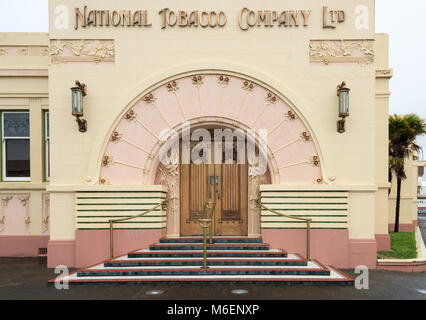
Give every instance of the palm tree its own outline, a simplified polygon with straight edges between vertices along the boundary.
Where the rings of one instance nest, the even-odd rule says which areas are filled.
[[[405,159],[407,158],[415,152],[418,152],[421,148],[415,142],[416,137],[426,133],[426,126],[425,121],[415,114],[408,114],[403,116],[394,115],[389,117],[389,161],[390,181],[391,181],[393,173],[397,179],[397,192],[396,203],[395,226],[395,232],[399,232],[399,224],[400,202],[402,180],[406,180],[405,167]]]

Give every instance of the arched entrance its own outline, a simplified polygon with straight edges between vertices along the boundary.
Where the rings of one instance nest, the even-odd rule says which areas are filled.
[[[186,76],[168,79],[144,96],[126,111],[112,132],[103,155],[99,180],[99,184],[127,185],[142,184],[150,185],[163,184],[168,188],[169,210],[167,216],[167,233],[172,236],[197,234],[198,231],[186,230],[183,224],[195,224],[196,218],[205,199],[214,199],[220,201],[216,218],[216,234],[260,236],[260,212],[254,203],[258,196],[259,185],[269,183],[280,184],[318,184],[323,182],[320,157],[315,144],[314,137],[295,110],[277,93],[254,80],[224,73],[201,72]],[[265,176],[257,174],[247,161],[245,165],[222,164],[202,167],[183,167],[178,161],[175,165],[166,167],[160,164],[159,151],[164,144],[161,134],[165,130],[174,129],[179,132],[183,121],[189,122],[192,128],[203,128],[207,129],[220,128],[266,130],[268,171]],[[184,179],[190,183],[181,184]]]

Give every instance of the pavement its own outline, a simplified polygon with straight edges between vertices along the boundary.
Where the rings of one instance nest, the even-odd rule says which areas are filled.
[[[418,218],[419,228],[421,232],[425,243],[426,243],[426,215],[419,215]]]
[[[69,290],[58,290],[52,285],[47,285],[47,280],[57,277],[53,269],[47,269],[45,258],[0,258],[0,300],[67,300],[71,299],[90,300],[151,300],[289,300],[296,299],[311,300],[315,299],[324,300],[358,300],[362,299],[375,300],[389,299],[410,300],[426,300],[426,273],[408,273],[374,270],[369,270],[369,289],[359,290],[351,286],[320,286],[316,285],[306,286],[301,285],[287,286],[270,284],[266,285],[210,284],[179,284],[165,285],[161,284],[145,285],[70,285]],[[426,216],[419,217],[419,227],[426,242]],[[164,294],[152,296],[147,293],[151,290],[163,290]],[[246,294],[235,295],[231,291],[235,289],[242,289],[247,290]],[[346,273],[355,278],[354,270],[342,270]]]

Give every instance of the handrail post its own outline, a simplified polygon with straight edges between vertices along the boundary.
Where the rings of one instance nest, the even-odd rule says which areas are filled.
[[[212,244],[213,244],[212,233],[212,224],[210,221],[209,226],[209,243]]]
[[[307,260],[310,260],[310,227],[311,219],[308,219],[307,222],[307,255],[306,253],[307,257]]]
[[[202,265],[201,269],[208,269],[207,262],[207,228],[208,230],[210,223],[211,225],[211,219],[199,219],[199,222],[201,226],[203,229],[203,267]]]
[[[114,255],[113,250],[113,245],[114,247],[113,238],[113,223],[110,219],[109,223],[110,225],[110,257],[112,260]]]
[[[207,269],[208,268],[207,265],[207,228],[203,228],[203,239],[204,237],[203,244],[203,269]]]

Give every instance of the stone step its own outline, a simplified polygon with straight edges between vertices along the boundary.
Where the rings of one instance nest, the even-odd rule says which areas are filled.
[[[270,250],[266,251],[260,250],[256,251],[248,250],[207,250],[207,257],[286,257],[287,253],[281,250]],[[179,257],[183,258],[192,257],[203,257],[203,250],[142,250],[134,252],[128,254],[128,258],[155,257]]]
[[[251,244],[243,243],[245,244],[237,243],[217,243],[215,244],[207,244],[207,249],[210,250],[269,250],[270,248],[268,244],[255,244],[249,243]],[[150,245],[149,249],[152,250],[203,250],[203,244],[187,243],[159,243]]]
[[[73,284],[136,284],[159,283],[251,283],[304,284],[353,284],[353,280],[342,272],[330,266],[324,266],[319,261],[313,260],[308,261],[298,254],[289,254],[281,249],[272,249],[259,238],[233,237],[214,237],[214,243],[208,245],[207,256],[208,269],[200,268],[203,264],[203,245],[201,237],[187,237],[185,238],[163,238],[146,249],[136,250],[127,254],[78,271],[62,279]],[[54,283],[54,279],[48,283]]]
[[[237,237],[213,237],[213,243],[262,243],[262,239],[260,238]],[[201,237],[183,237],[181,238],[163,238],[158,241],[161,243],[203,243],[203,238]]]
[[[280,284],[306,284],[310,285],[315,284],[353,285],[353,279],[335,268],[328,266],[330,274],[326,275],[278,275],[274,274],[270,275],[253,275],[249,274],[245,275],[208,275],[204,274],[198,275],[168,275],[154,276],[150,275],[136,276],[121,276],[115,275],[89,276],[79,277],[77,272],[65,277],[61,277],[61,281],[67,281],[72,284],[136,284],[159,283],[222,283],[254,283],[265,284],[269,283]],[[54,283],[55,279],[52,279],[49,283]]]
[[[250,258],[234,258],[209,258],[208,263],[209,266],[307,266],[307,260],[298,257],[278,258],[258,257]],[[180,258],[170,258],[166,259],[162,258],[128,259],[126,260],[118,258],[120,259],[104,262],[104,267],[129,267],[152,266],[203,266],[203,259],[195,258],[188,258],[184,259]]]
[[[129,277],[140,276],[161,276],[184,275],[330,275],[330,270],[316,262],[310,261],[306,267],[296,266],[292,267],[288,266],[232,266],[225,267],[221,266],[211,266],[207,269],[199,268],[201,267],[195,268],[192,266],[182,266],[176,267],[172,266],[162,267],[145,267],[111,268],[103,267],[102,265],[95,267],[79,271],[76,276],[81,277],[104,276],[125,276]]]

